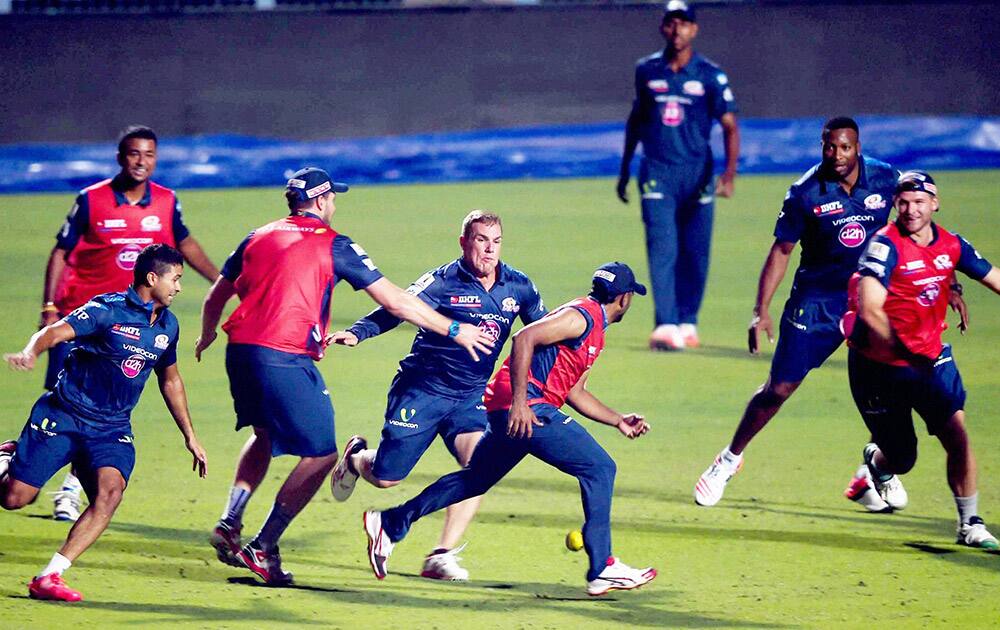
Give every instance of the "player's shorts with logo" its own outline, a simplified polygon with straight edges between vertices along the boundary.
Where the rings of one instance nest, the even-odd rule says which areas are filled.
[[[771,373],[771,382],[801,382],[811,370],[823,364],[844,341],[840,328],[840,320],[846,310],[847,302],[846,292],[827,296],[791,296],[786,303],[780,322],[778,343],[772,360]]]
[[[135,450],[130,425],[102,426],[82,418],[65,408],[54,394],[50,392],[40,397],[32,408],[30,416],[18,439],[16,451],[11,463],[10,473],[13,478],[38,488],[42,487],[61,468],[70,463],[84,480],[99,468],[107,467],[116,468],[127,482],[135,464]]]
[[[457,458],[455,440],[460,434],[484,431],[487,425],[486,411],[481,392],[462,398],[448,398],[424,389],[405,376],[396,375],[389,392],[381,439],[373,465],[373,474],[380,479],[390,481],[402,480],[407,476],[436,437],[440,435],[450,452]]]
[[[916,448],[917,441],[912,420],[912,411],[916,411],[924,421],[929,434],[935,435],[955,412],[964,409],[966,394],[959,371],[952,355],[951,346],[945,345],[939,357],[926,367],[895,366],[873,361],[854,349],[849,350],[849,371],[851,391],[857,406],[876,443],[886,452],[898,452]]]
[[[326,456],[336,451],[334,410],[322,376],[309,356],[283,352],[261,346],[246,344],[228,344],[226,354],[226,366],[237,419],[236,429],[251,426],[266,429],[271,441],[272,456],[288,454],[303,457]]]

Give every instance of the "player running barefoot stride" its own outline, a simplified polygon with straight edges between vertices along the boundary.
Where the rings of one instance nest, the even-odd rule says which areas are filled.
[[[376,577],[383,580],[387,574],[387,562],[395,544],[403,539],[414,521],[446,506],[485,493],[529,454],[577,478],[580,485],[585,517],[582,538],[591,563],[587,575],[587,593],[596,597],[612,590],[629,590],[643,585],[656,577],[655,568],[633,569],[611,555],[610,511],[616,465],[608,454],[581,425],[559,410],[565,402],[585,417],[616,428],[625,436],[633,440],[650,430],[641,414],[620,414],[604,404],[586,389],[588,371],[604,348],[606,327],[621,320],[629,309],[634,292],[644,296],[647,288],[636,282],[630,267],[618,262],[603,265],[594,274],[591,294],[563,305],[514,335],[511,354],[487,386],[485,399],[489,422],[467,468],[444,476],[404,504],[383,512],[367,511],[362,519],[369,539],[369,560]]]
[[[13,511],[31,503],[47,480],[66,464],[74,464],[90,503],[70,531],[65,543],[41,572],[29,584],[30,598],[69,601],[81,601],[82,595],[65,584],[60,576],[105,530],[120,503],[136,459],[130,417],[149,375],[155,370],[163,400],[184,437],[186,446],[193,456],[193,468],[204,478],[208,461],[192,427],[184,386],[176,364],[176,348],[179,330],[177,319],[168,309],[180,288],[183,258],[181,253],[160,243],[141,250],[135,264],[133,285],[127,291],[96,296],[61,320],[38,331],[21,352],[3,357],[14,370],[31,370],[39,355],[56,344],[76,340],[53,390],[39,397],[18,440],[0,444],[0,506]]]
[[[980,255],[967,240],[933,223],[932,216],[939,208],[936,185],[929,174],[912,170],[900,175],[895,200],[897,219],[874,235],[859,263],[859,271],[851,278],[850,305],[844,319],[844,331],[848,335],[850,385],[856,405],[873,437],[862,453],[877,489],[891,504],[900,489],[892,482],[914,466],[917,455],[917,440],[911,415],[914,410],[923,418],[929,433],[937,437],[947,453],[947,480],[958,510],[957,543],[973,547],[998,549],[998,540],[988,531],[978,512],[977,467],[965,426],[965,390],[950,346],[942,342],[950,290],[957,270],[1000,294],[1000,271]]]

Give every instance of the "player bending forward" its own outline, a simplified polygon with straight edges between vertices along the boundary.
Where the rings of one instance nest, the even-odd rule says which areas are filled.
[[[180,288],[183,258],[180,252],[160,243],[142,249],[135,263],[133,285],[125,292],[100,294],[59,321],[37,331],[21,352],[3,357],[14,370],[31,370],[39,355],[58,343],[76,340],[53,390],[39,397],[18,440],[0,444],[0,506],[11,511],[32,503],[43,485],[61,468],[72,462],[91,503],[71,529],[64,544],[47,565],[29,584],[30,598],[79,602],[83,596],[63,583],[62,574],[104,532],[120,502],[136,460],[130,417],[148,377],[155,369],[162,396],[194,458],[193,466],[203,478],[207,471],[207,458],[192,429],[184,385],[175,362],[179,327],[176,317],[167,310]]]
[[[566,402],[579,413],[602,424],[612,425],[631,440],[650,430],[643,417],[635,413],[621,414],[606,406],[586,389],[586,374],[604,348],[606,326],[621,320],[630,307],[633,293],[646,294],[646,287],[636,282],[630,267],[619,262],[602,265],[594,274],[591,294],[566,304],[514,334],[511,354],[487,386],[485,399],[489,422],[467,468],[442,477],[408,502],[383,512],[367,511],[363,520],[369,540],[368,557],[376,577],[383,580],[387,574],[387,561],[395,544],[403,539],[414,521],[453,503],[484,494],[529,454],[577,478],[580,485],[585,516],[583,535],[589,562],[587,593],[593,596],[639,587],[657,577],[655,568],[633,569],[611,555],[610,509],[616,465],[608,454],[583,427],[559,410]]]
[[[849,293],[852,304],[844,319],[844,330],[849,338],[849,375],[853,398],[874,440],[864,448],[863,456],[878,491],[891,503],[907,498],[891,496],[903,488],[895,485],[896,476],[908,472],[916,462],[917,444],[911,413],[915,409],[925,422],[929,433],[937,437],[947,453],[947,481],[953,493],[958,512],[957,543],[973,547],[997,549],[998,543],[978,514],[976,463],[965,427],[965,390],[950,347],[941,341],[950,289],[958,270],[1000,294],[1000,271],[983,258],[965,239],[936,225],[931,219],[939,207],[936,184],[928,174],[912,170],[900,176],[895,194],[896,220],[875,234],[859,263],[859,270],[852,278]]]

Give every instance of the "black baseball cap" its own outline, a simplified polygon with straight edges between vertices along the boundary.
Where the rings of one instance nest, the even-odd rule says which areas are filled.
[[[689,22],[697,22],[696,18],[694,8],[688,4],[685,0],[669,0],[664,6],[664,19],[677,17]]]
[[[909,191],[924,192],[936,197],[937,195],[937,187],[932,177],[927,172],[920,170],[911,170],[903,173],[898,177],[896,188],[896,194]]]
[[[315,167],[307,167],[295,172],[287,182],[286,189],[297,191],[300,201],[307,201],[331,190],[336,193],[343,193],[349,191],[349,187],[346,183],[334,182],[325,170]]]
[[[636,282],[634,274],[630,267],[624,263],[615,261],[602,265],[595,270],[592,280],[592,290],[599,298],[611,300],[624,293],[633,292],[646,296],[647,291],[646,287],[640,283]]]

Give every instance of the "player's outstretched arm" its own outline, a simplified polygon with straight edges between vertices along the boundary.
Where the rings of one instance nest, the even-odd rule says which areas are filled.
[[[236,292],[234,284],[223,276],[218,275],[203,301],[202,312],[202,331],[195,344],[195,358],[200,361],[202,352],[212,344],[217,336],[217,327],[226,303]]]
[[[160,390],[165,403],[175,422],[185,439],[185,445],[193,457],[192,470],[197,471],[200,477],[204,478],[207,474],[207,455],[198,441],[194,431],[189,411],[185,388],[176,363],[156,371]]]
[[[774,343],[774,325],[768,310],[771,301],[787,270],[791,254],[795,247],[795,243],[776,239],[769,252],[759,277],[757,297],[748,331],[748,349],[751,354],[759,353],[758,333],[762,331],[766,334],[769,342]]]
[[[1000,295],[1000,268],[993,266],[985,276],[979,280],[979,282],[996,293]]]
[[[29,340],[26,346],[18,353],[5,354],[4,357],[10,368],[20,371],[32,370],[38,356],[56,344],[75,338],[76,334],[72,326],[63,319],[53,324],[46,326],[34,334]]]
[[[571,390],[567,397],[567,401],[572,408],[582,415],[592,420],[615,427],[626,437],[633,439],[639,437],[649,431],[650,427],[642,415],[633,413],[621,414],[603,403],[586,388],[587,374],[585,374]]]
[[[208,281],[213,282],[219,277],[219,270],[212,262],[204,251],[200,244],[194,237],[189,235],[178,244],[178,249],[182,254],[186,262]]]
[[[417,297],[405,291],[384,277],[383,277],[364,288],[370,297],[394,316],[437,334],[450,337],[459,345],[466,349],[475,361],[479,361],[479,354],[489,354],[496,343],[486,332],[471,324],[459,324],[440,314]]]

